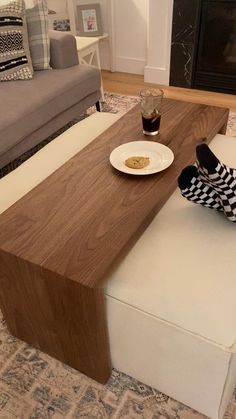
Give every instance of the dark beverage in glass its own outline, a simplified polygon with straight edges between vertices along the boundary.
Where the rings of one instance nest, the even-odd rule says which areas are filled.
[[[151,135],[157,135],[159,132],[160,125],[161,115],[160,113],[155,111],[151,114],[142,114],[143,132],[144,134]]]
[[[153,136],[159,133],[161,118],[161,106],[164,92],[160,89],[155,89],[151,88],[149,89],[145,89],[140,91],[141,107],[142,117],[143,129],[143,133],[146,135]]]

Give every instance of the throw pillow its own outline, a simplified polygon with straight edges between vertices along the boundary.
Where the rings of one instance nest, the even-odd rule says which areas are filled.
[[[7,4],[0,6],[0,81],[32,79],[33,71],[29,49],[27,29],[25,18],[25,5],[23,0],[14,0]]]
[[[47,4],[45,0],[36,0],[34,7],[26,10],[26,16],[28,31],[29,45],[33,67],[36,70],[43,70],[50,69],[50,43],[48,27],[48,11]]]
[[[33,7],[34,5],[34,0],[25,0],[25,6],[26,8]],[[8,4],[9,2],[9,0],[0,0],[0,6],[3,5]]]

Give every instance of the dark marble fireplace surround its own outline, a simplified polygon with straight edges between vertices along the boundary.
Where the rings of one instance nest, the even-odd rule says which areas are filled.
[[[174,0],[172,31],[171,57],[170,74],[170,85],[175,86],[223,92],[234,94],[236,93],[236,0]],[[214,56],[212,69],[206,59],[199,64],[199,58],[201,50],[205,56],[220,47],[217,41],[220,31],[224,32],[225,22],[217,22],[217,28],[215,36],[216,41],[210,49],[208,45],[204,45],[203,34],[209,30],[209,23],[204,21],[204,14],[208,8],[208,13],[212,6],[219,9],[223,6],[227,13],[231,13],[230,19],[233,24],[234,28],[230,36],[233,43],[233,61],[230,68],[225,68],[218,63],[214,65]]]

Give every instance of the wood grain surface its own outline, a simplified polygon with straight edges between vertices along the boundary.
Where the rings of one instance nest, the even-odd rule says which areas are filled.
[[[111,373],[111,366],[106,318],[104,293],[101,288],[95,290],[70,280],[55,273],[42,268],[8,253],[0,252],[0,300],[1,308],[11,334],[18,337],[32,346],[41,350],[87,375],[102,383],[106,383]]]
[[[170,147],[174,153],[175,159],[172,165],[164,171],[150,176],[132,176],[121,173],[112,168],[109,162],[109,155],[114,148],[123,143],[147,139],[142,133],[140,110],[138,105],[125,115],[106,131],[39,185],[0,216],[0,300],[10,331],[15,335],[102,382],[109,376],[110,362],[103,292],[102,287],[111,270],[137,240],[168,198],[176,188],[178,175],[185,166],[194,162],[196,145],[205,137],[208,143],[218,132],[224,132],[228,116],[227,109],[165,99],[163,105],[160,134],[152,139]],[[16,308],[12,307],[13,301]]]
[[[0,218],[0,248],[17,256],[90,287],[100,286],[122,250],[127,249],[142,232],[176,187],[176,180],[183,167],[194,162],[196,146],[204,136],[209,142],[224,126],[229,112],[225,109],[165,99],[164,103],[160,134],[153,139],[171,148],[176,158],[171,167],[164,171],[150,176],[138,177],[123,174],[113,169],[109,162],[109,155],[116,146],[129,141],[148,139],[142,134],[139,104],[105,132],[9,209]]]

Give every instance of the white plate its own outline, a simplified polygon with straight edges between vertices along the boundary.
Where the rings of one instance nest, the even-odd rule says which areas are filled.
[[[110,155],[110,162],[113,167],[122,172],[135,175],[146,175],[156,173],[161,171],[165,169],[171,165],[174,159],[174,155],[171,149],[164,145],[151,141],[136,141],[123,144],[119,146],[112,151]],[[149,157],[150,161],[149,165],[144,168],[140,169],[134,169],[130,168],[125,165],[125,160],[133,156],[138,156]]]

